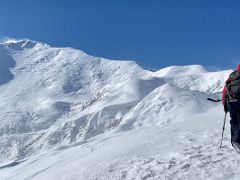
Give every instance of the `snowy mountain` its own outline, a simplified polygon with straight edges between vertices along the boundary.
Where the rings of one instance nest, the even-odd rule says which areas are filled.
[[[0,45],[0,170],[0,176],[4,179],[41,179],[45,178],[54,179],[207,179],[232,178],[240,173],[240,169],[237,165],[240,159],[232,149],[229,140],[229,131],[226,132],[223,149],[218,149],[222,126],[223,112],[220,104],[212,103],[206,100],[209,95],[218,97],[226,79],[231,70],[210,72],[200,65],[168,67],[155,72],[145,70],[132,61],[116,61],[91,56],[79,50],[68,48],[55,48],[45,44],[25,39],[4,41]]]

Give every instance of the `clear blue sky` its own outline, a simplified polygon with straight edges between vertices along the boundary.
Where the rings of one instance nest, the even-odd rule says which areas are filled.
[[[171,65],[201,64],[207,67],[224,69],[231,68],[240,62],[240,0],[127,0],[0,0],[0,36],[6,36],[16,38],[28,38],[44,42],[56,46],[69,46],[83,50],[92,55],[104,57],[112,59],[123,59],[134,60],[144,67],[151,69],[156,69]]]

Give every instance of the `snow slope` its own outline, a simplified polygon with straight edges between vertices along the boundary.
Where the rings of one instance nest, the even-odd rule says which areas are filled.
[[[240,173],[240,169],[238,165],[240,158],[233,150],[229,142],[229,132],[227,127],[223,148],[219,150],[223,113],[221,105],[205,101],[209,95],[217,97],[221,91],[225,80],[231,71],[210,72],[200,65],[168,67],[155,72],[145,70],[132,61],[114,61],[91,56],[81,51],[70,48],[55,48],[45,44],[25,39],[7,41],[0,43],[0,62],[1,66],[0,77],[0,176],[4,179],[142,179],[222,179],[233,178]]]

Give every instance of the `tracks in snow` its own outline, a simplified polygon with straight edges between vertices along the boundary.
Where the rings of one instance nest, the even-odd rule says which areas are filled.
[[[226,179],[231,178],[235,175],[240,174],[240,154],[236,153],[234,149],[231,146],[229,137],[225,137],[224,142],[224,146],[219,150],[219,130],[207,136],[203,132],[197,135],[189,133],[183,134],[179,139],[179,144],[183,143],[182,148],[177,152],[169,152],[162,153],[160,152],[154,155],[150,156],[144,155],[136,156],[129,160],[123,161],[117,164],[111,164],[108,168],[107,173],[103,174],[99,177],[103,178],[120,179],[125,180],[132,179],[130,180],[163,179],[180,179],[178,180],[187,179]],[[210,137],[211,141],[205,141],[205,138]],[[100,179],[95,177],[94,177],[94,179]]]

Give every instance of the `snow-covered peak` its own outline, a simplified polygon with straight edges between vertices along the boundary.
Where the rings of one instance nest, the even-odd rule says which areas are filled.
[[[10,38],[2,40],[0,44],[1,44],[13,50],[17,50],[20,51],[18,50],[29,49],[35,47],[36,45],[47,46],[45,43],[38,42],[33,40],[27,39],[11,39]]]
[[[160,70],[155,72],[154,75],[160,77],[165,76],[169,76],[186,75],[199,75],[207,72],[207,71],[203,66],[199,65],[190,65],[188,66],[172,66],[161,69]]]

